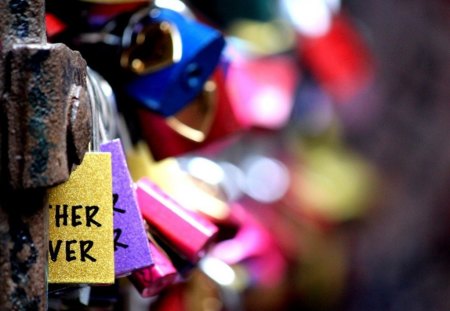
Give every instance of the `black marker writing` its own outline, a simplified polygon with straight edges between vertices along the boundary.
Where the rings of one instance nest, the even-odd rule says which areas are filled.
[[[114,236],[115,234],[114,243],[114,247],[116,252],[118,248],[118,247],[125,248],[125,249],[128,248],[128,245],[123,243],[119,242],[120,237],[122,233],[122,230],[119,228],[115,229],[114,230]]]
[[[93,248],[94,242],[90,240],[81,240],[79,241],[75,240],[71,240],[63,242],[62,240],[57,240],[55,245],[53,240],[49,240],[49,250],[50,258],[53,262],[57,261],[61,248],[62,244],[65,243],[65,258],[67,262],[70,262],[77,259],[76,245],[79,244],[79,258],[83,263],[87,259],[93,262],[96,262],[96,258],[95,258],[88,253]]]
[[[115,193],[114,195],[113,193],[113,211],[116,212],[124,214],[126,211],[123,209],[117,208],[116,205],[117,201],[118,203],[119,195]]]
[[[69,215],[69,207],[67,204],[61,205],[58,204],[54,206],[50,205],[49,206],[50,209],[55,209],[55,221],[56,227],[67,226],[70,224],[71,226],[76,227],[83,224],[82,216],[80,214],[83,209],[83,205],[77,205],[71,206]],[[93,225],[99,227],[103,226],[95,220],[95,216],[99,211],[99,206],[84,206],[85,218],[84,218],[86,227],[90,227]]]

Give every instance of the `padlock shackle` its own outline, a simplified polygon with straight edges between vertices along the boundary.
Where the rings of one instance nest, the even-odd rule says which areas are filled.
[[[100,75],[89,67],[87,67],[87,87],[89,96],[92,115],[92,134],[91,149],[94,151],[98,151],[100,144],[113,139],[117,137],[118,133],[118,113],[115,99],[112,88],[106,80]]]
[[[93,71],[88,66],[87,68],[86,83],[89,96],[89,100],[91,112],[92,124],[92,134],[90,144],[90,151],[99,151],[100,141],[99,117],[96,105],[99,97],[98,93],[98,89],[96,86],[93,75]]]

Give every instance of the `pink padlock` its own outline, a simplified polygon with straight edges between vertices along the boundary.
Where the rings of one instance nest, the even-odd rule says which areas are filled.
[[[170,285],[175,281],[177,274],[175,267],[172,264],[169,258],[150,241],[149,243],[151,254],[152,252],[153,265],[145,268],[134,271],[129,278],[141,295],[143,297],[151,297],[156,295],[162,291],[165,288]]]
[[[272,130],[276,130],[285,126],[289,120],[294,102],[293,100],[299,74],[295,61],[292,58],[282,55],[263,58],[252,58],[244,57],[230,48],[232,54],[232,58],[227,73],[226,88],[229,93],[231,105],[239,123],[241,124],[243,128],[254,127],[262,128]]]
[[[236,204],[233,207],[233,213],[236,220],[239,220],[241,226],[235,237],[231,239],[223,241],[214,246],[209,254],[210,256],[218,259],[229,265],[240,265],[246,270],[252,283],[270,287],[280,283],[282,281],[287,269],[287,263],[270,230],[260,223],[256,218],[246,211],[240,205]]]
[[[177,253],[191,262],[195,263],[204,255],[206,250],[216,235],[218,228],[211,222],[199,215],[182,207],[180,204],[169,197],[163,191],[147,178],[144,177],[137,182],[137,186],[136,193],[140,209],[144,218],[159,237],[174,249]]]

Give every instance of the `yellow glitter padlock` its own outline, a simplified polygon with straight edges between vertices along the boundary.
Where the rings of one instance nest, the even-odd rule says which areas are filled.
[[[229,215],[229,208],[226,202],[223,201],[207,192],[196,184],[192,177],[182,170],[175,158],[169,158],[156,162],[153,158],[151,153],[146,143],[140,140],[133,148],[129,148],[126,155],[128,167],[133,180],[136,182],[143,177],[148,177],[163,190],[175,200],[183,203],[183,207],[201,213],[214,220],[221,220],[226,219]]]
[[[130,172],[132,179],[136,182],[143,177],[150,177],[152,173],[152,167],[155,163],[148,147],[144,141],[139,141],[136,145],[126,151],[126,157],[128,168]]]
[[[85,156],[80,166],[73,171],[68,181],[49,190],[49,245],[48,260],[49,264],[48,279],[50,283],[114,284],[113,206],[112,193],[111,153],[89,152]]]

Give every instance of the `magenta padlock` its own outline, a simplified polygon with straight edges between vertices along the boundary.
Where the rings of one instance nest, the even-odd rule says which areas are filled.
[[[156,295],[174,282],[177,276],[177,272],[175,268],[172,264],[169,258],[150,241],[148,242],[151,251],[154,264],[149,267],[134,271],[129,277],[130,280],[139,292],[142,297],[151,297]]]
[[[241,226],[236,236],[231,239],[220,242],[212,248],[209,254],[212,257],[219,259],[229,265],[240,265],[245,268],[250,278],[251,283],[267,286],[273,286],[280,283],[283,278],[287,268],[287,263],[271,232],[254,218],[251,214],[247,212],[239,205],[234,205],[233,208],[234,215],[239,222]]]
[[[113,182],[114,241],[115,274],[116,278],[129,274],[135,270],[150,266],[153,264],[147,237],[143,224],[142,217],[140,213],[134,191],[134,186],[129,173],[121,143],[119,138],[100,145],[100,151],[111,153]]]
[[[169,245],[179,254],[190,262],[195,263],[202,257],[218,231],[217,227],[206,219],[195,213],[184,208],[178,203],[165,194],[162,190],[147,178],[144,177],[137,182],[136,194],[143,217],[156,232],[160,238],[164,240]]]
[[[238,121],[243,127],[257,127],[271,130],[275,130],[285,127],[289,119],[293,107],[295,90],[299,74],[296,63],[292,58],[285,55],[278,55],[264,58],[258,57],[251,58],[243,55],[242,53],[230,46],[228,51],[230,62],[227,71],[226,88],[230,95],[231,105]]]
[[[225,240],[218,243],[211,249],[210,255],[219,259],[230,265],[235,264],[252,257],[260,256],[274,248],[275,243],[269,230],[267,229],[255,219],[252,215],[247,212],[239,205],[235,204],[232,212],[239,221],[240,227],[236,235],[231,239]]]

